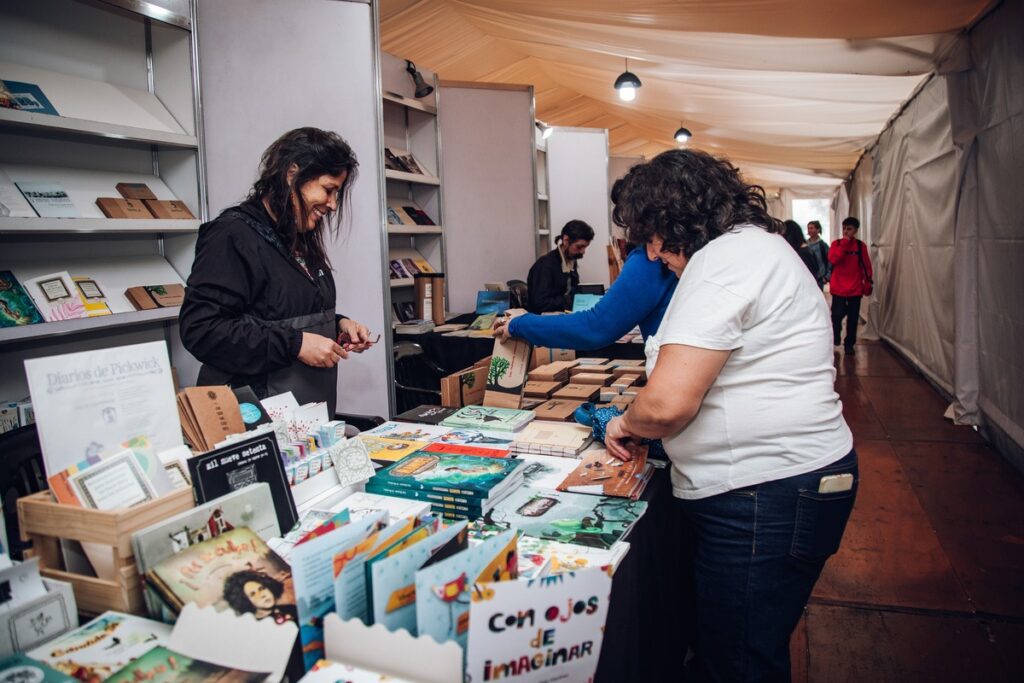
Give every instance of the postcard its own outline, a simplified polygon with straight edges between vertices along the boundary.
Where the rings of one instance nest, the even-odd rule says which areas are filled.
[[[68,482],[71,488],[84,507],[105,510],[127,508],[156,499],[158,495],[152,483],[143,470],[131,449],[127,449],[105,458],[89,467],[70,476]]]
[[[375,470],[368,450],[365,444],[361,439],[353,437],[329,447],[331,459],[341,487],[346,487],[363,482],[373,476]]]

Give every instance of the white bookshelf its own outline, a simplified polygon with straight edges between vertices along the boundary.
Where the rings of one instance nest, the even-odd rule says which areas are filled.
[[[440,186],[441,182],[439,178],[422,174],[417,174],[394,170],[390,169],[386,169],[385,176],[388,180],[392,180],[400,182],[421,185]]]
[[[387,229],[388,235],[438,235],[443,234],[443,230],[442,226],[413,226],[388,224]]]
[[[203,175],[198,81],[191,21],[192,0],[171,0],[82,2],[78,0],[37,0],[0,4],[0,78],[36,85],[58,114],[0,108],[0,184],[7,200],[20,198],[15,181],[59,183],[73,202],[78,218],[40,218],[25,204],[0,220],[0,270],[10,270],[20,279],[34,274],[61,271],[95,278],[106,296],[113,315],[0,329],[0,401],[27,395],[22,362],[28,358],[156,340],[169,341],[173,363],[180,367],[194,361],[175,344],[177,309],[134,311],[122,294],[128,286],[182,283],[189,274],[198,227],[207,216]],[[145,182],[159,199],[180,199],[196,218],[188,220],[120,220],[105,218],[95,203],[98,197],[119,197],[115,185],[120,182]]]
[[[535,213],[536,233],[536,258],[541,257],[553,248],[551,237],[548,170],[547,141],[539,127],[535,125],[534,132],[534,175],[536,190],[536,209]]]

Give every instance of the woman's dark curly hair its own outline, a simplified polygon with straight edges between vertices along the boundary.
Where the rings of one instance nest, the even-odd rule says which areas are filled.
[[[245,584],[251,582],[257,582],[267,589],[274,595],[275,601],[281,597],[284,591],[284,584],[262,572],[253,570],[241,570],[232,574],[225,579],[223,592],[224,598],[237,613],[251,613],[256,611],[256,607],[252,603],[244,591]]]
[[[297,226],[307,224],[308,214],[298,190],[306,183],[325,175],[335,176],[347,171],[346,178],[339,190],[338,209],[322,220],[321,225],[326,224],[332,232],[337,232],[343,216],[343,207],[348,205],[349,192],[358,172],[358,159],[348,143],[336,133],[311,127],[303,127],[286,132],[265,150],[261,159],[259,177],[250,190],[248,201],[266,201],[270,209],[276,216],[276,231],[287,248],[298,253],[308,260],[314,260],[323,265],[330,265],[324,245],[324,229],[300,232]],[[289,184],[287,176],[293,163],[299,170]],[[298,222],[292,202],[293,192],[298,198]]]
[[[776,229],[778,222],[769,215],[763,188],[745,183],[736,167],[729,162],[700,151],[685,149],[664,152],[645,164],[634,166],[624,178],[612,187],[613,221],[627,230],[627,238],[631,243],[644,244],[657,234],[664,242],[663,250],[690,257],[709,242],[741,224],[753,224],[769,230]]]

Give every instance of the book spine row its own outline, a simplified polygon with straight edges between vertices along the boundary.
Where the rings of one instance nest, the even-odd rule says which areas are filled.
[[[453,487],[447,487],[422,484],[418,482],[388,477],[384,474],[380,473],[367,482],[367,491],[373,485],[387,486],[401,490],[422,491],[430,491],[455,496],[482,500],[487,498],[491,492],[480,492],[470,489],[464,489]]]
[[[524,442],[514,442],[511,446],[510,450],[516,453],[543,455],[562,457],[577,457],[578,451],[569,447],[545,444]]]
[[[480,513],[485,506],[482,501],[453,496],[438,492],[407,489],[395,489],[388,486],[378,485],[371,486],[367,484],[366,488],[367,492],[388,496],[395,496],[427,501],[434,505],[441,506],[448,509],[471,513]]]

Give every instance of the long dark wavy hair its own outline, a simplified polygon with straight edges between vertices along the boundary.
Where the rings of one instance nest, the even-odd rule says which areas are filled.
[[[777,230],[778,221],[769,215],[763,187],[744,183],[737,168],[727,161],[697,150],[668,150],[646,163],[634,166],[624,178],[612,187],[613,222],[626,229],[629,243],[644,244],[657,234],[664,242],[663,250],[690,257],[709,242],[741,224],[752,224],[770,231]]]
[[[244,591],[245,584],[251,582],[258,583],[270,591],[276,600],[280,599],[284,592],[284,583],[262,572],[253,570],[239,570],[227,577],[224,582],[223,594],[226,601],[234,610],[240,613],[248,613],[255,612],[256,608]]]
[[[349,204],[350,189],[358,174],[358,161],[351,147],[336,133],[311,127],[304,127],[289,131],[276,140],[262,155],[259,176],[248,196],[247,201],[266,201],[276,218],[275,229],[285,246],[308,260],[330,266],[324,244],[325,226],[332,234],[337,232]],[[299,232],[298,225],[305,225],[308,219],[308,210],[301,199],[300,188],[306,183],[325,175],[339,175],[344,171],[348,174],[339,190],[338,209],[322,219],[319,226],[311,231]],[[288,173],[293,164],[299,169],[292,180],[288,182]],[[298,221],[293,207],[297,205]]]

